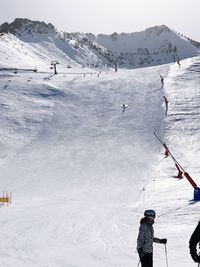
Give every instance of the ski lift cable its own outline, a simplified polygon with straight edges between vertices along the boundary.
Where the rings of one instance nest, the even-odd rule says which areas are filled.
[[[175,158],[170,151],[165,142],[163,142],[161,138],[155,130],[154,133],[155,136],[164,147],[166,150],[167,148],[168,153],[172,158],[176,166],[176,164],[177,164],[183,172],[185,177],[187,178],[190,183],[196,191],[195,194],[199,194],[199,199],[200,197],[200,191],[197,185],[192,178],[183,168],[180,164]]]
[[[167,148],[169,153],[175,164],[177,164],[184,173],[185,173],[185,171],[181,165],[180,164],[175,158],[172,154],[165,142],[163,142],[161,138],[155,130],[154,133],[155,136],[164,147]]]

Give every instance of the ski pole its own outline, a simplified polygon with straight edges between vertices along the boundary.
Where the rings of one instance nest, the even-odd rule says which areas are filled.
[[[144,256],[144,254],[141,255],[143,256],[139,256],[140,258],[139,259],[139,263],[138,261],[137,267],[139,267],[140,263],[142,266],[141,261],[141,260]]]
[[[141,262],[141,260],[139,260],[139,263],[138,261],[137,267],[139,267],[139,266]]]
[[[168,267],[168,263],[167,250],[166,243],[165,245],[165,251],[166,263],[167,267]]]

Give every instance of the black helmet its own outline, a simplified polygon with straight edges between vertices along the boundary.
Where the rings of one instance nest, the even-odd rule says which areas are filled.
[[[144,215],[146,217],[151,217],[155,218],[156,214],[154,210],[145,210]]]

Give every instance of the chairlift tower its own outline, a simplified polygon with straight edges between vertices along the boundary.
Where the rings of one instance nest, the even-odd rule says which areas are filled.
[[[56,65],[60,63],[57,61],[52,61],[51,63],[51,67],[49,68],[54,69],[54,73],[56,76],[57,72]]]

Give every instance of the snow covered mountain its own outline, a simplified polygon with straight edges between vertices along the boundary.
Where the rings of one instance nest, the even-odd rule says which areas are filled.
[[[96,36],[92,34],[80,33],[71,33],[59,32],[51,23],[47,24],[43,22],[33,21],[26,19],[16,19],[11,24],[5,23],[0,26],[0,51],[1,67],[8,67],[6,60],[16,53],[17,61],[12,62],[12,67],[32,67],[36,65],[40,69],[48,71],[51,61],[57,60],[60,64],[59,69],[65,72],[67,68],[76,67],[96,67],[109,66],[113,67],[116,61],[118,67],[127,68],[136,68],[140,67],[151,66],[168,63],[176,61],[177,56],[181,59],[196,56],[199,52],[199,43],[172,31],[167,27],[163,25],[150,28],[142,32],[132,33],[126,33],[107,35],[100,34]]]
[[[176,179],[177,170],[171,157],[164,158],[163,148],[153,135],[155,128],[166,143],[175,157],[199,186],[200,128],[200,75],[200,57],[189,58],[181,61],[181,67],[174,63],[139,69],[119,69],[117,73],[107,68],[102,68],[98,74],[91,69],[82,67],[82,63],[100,61],[105,64],[105,57],[99,58],[98,46],[92,42],[93,35],[60,33],[51,26],[40,24],[35,28],[32,24],[31,31],[25,26],[16,28],[13,33],[3,33],[0,38],[0,51],[1,67],[5,69],[0,72],[0,198],[6,190],[13,195],[11,206],[1,205],[0,225],[1,229],[1,265],[9,267],[106,267],[137,266],[139,258],[136,249],[136,242],[140,220],[145,209],[151,208],[156,210],[155,236],[168,239],[167,254],[164,245],[154,244],[154,266],[165,267],[167,257],[170,267],[191,267],[196,265],[190,257],[188,243],[191,235],[199,219],[200,201],[192,202],[194,189],[186,179]],[[34,66],[46,71],[13,73],[9,68]],[[60,62],[58,75],[49,75],[49,63],[54,59]],[[167,97],[169,104],[167,113],[163,96]],[[160,81],[160,73],[164,78],[164,87]],[[116,44],[115,53],[120,48]],[[100,51],[108,51],[102,46]],[[68,68],[68,64],[72,67],[75,72]],[[183,36],[184,43],[189,44]],[[40,26],[46,28],[42,32]],[[124,112],[123,103],[127,107]],[[95,46],[91,51],[90,45]]]
[[[96,43],[105,47],[113,53],[117,62],[119,66],[125,66],[128,68],[149,66],[162,64],[176,61],[176,57],[182,58],[186,58],[191,57],[197,55],[199,51],[196,46],[189,42],[187,38],[179,35],[164,25],[160,26],[149,28],[142,32],[132,33],[120,33],[122,34],[114,33],[111,35],[105,35],[101,34],[96,36],[92,35],[91,34],[87,35],[90,40]]]
[[[1,34],[0,39],[0,51],[1,67],[25,68],[37,66],[38,69],[44,71],[49,71],[51,61],[58,61],[60,65],[59,66],[59,71],[66,71],[68,68],[75,67],[95,66],[96,65],[100,66],[110,62],[103,56],[104,50],[106,54],[106,49],[102,48],[99,48],[99,52],[90,48],[86,45],[79,45],[77,38],[74,38],[74,35],[59,32],[50,24],[45,24],[44,22],[32,21],[25,19],[16,19],[12,24],[5,23],[0,26],[0,30]],[[10,62],[11,57],[12,58],[11,65]]]

